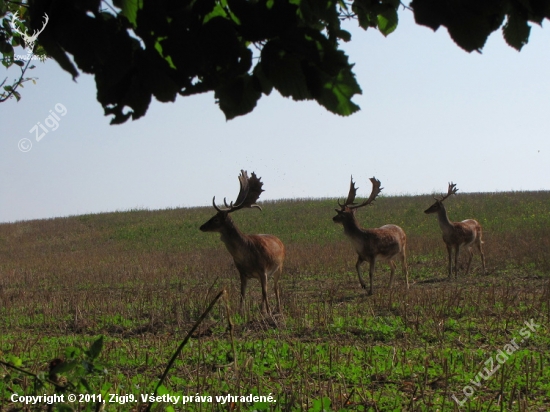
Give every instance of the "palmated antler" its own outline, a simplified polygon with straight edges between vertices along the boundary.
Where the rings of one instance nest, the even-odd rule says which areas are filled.
[[[222,211],[230,213],[237,210],[248,207],[249,208],[257,208],[262,210],[260,206],[255,203],[264,190],[262,188],[263,184],[253,171],[250,178],[247,176],[247,171],[241,170],[241,174],[239,175],[240,191],[235,202],[232,201],[228,206],[226,199],[224,197],[224,204],[227,209],[221,209],[216,206],[215,201],[215,196],[213,199],[213,206],[218,212],[222,212]]]
[[[441,202],[442,202],[446,199],[452,195],[457,193],[458,189],[456,188],[456,184],[453,184],[451,181],[448,186],[448,193],[440,198],[439,199],[434,197],[435,200]]]
[[[338,200],[338,204],[343,210],[346,206],[350,209],[356,209],[370,204],[375,201],[376,198],[383,188],[380,188],[381,182],[374,177],[370,179],[373,187],[370,195],[368,199],[363,202],[359,204],[354,203],[355,198],[357,189],[354,184],[353,180],[351,180],[350,189],[348,196],[344,204],[340,204]]]
[[[355,187],[355,183],[353,181],[353,177],[351,176],[350,188],[348,196],[344,204],[340,204],[339,198],[337,201],[338,205],[341,207],[342,211],[346,206],[355,204],[354,203],[354,202],[356,194],[358,188]]]
[[[357,205],[355,205],[347,206],[351,209],[354,209],[368,205],[375,201],[376,198],[383,188],[380,187],[381,183],[381,182],[374,177],[370,179],[373,187],[370,195],[368,199],[361,203]]]

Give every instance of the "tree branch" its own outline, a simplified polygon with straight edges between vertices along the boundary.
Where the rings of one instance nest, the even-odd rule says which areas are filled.
[[[9,99],[14,95],[18,101],[19,99],[19,95],[16,91],[19,86],[26,81],[34,79],[32,78],[23,79],[24,76],[32,60],[32,56],[31,56],[24,67],[20,67],[21,71],[21,75],[19,79],[11,85],[11,90],[7,90],[7,95],[0,94],[0,103],[1,103]],[[1,88],[5,83],[7,81],[7,77],[0,85]]]

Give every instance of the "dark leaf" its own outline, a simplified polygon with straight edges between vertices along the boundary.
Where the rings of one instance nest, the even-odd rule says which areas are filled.
[[[143,0],[113,0],[114,5],[122,10],[122,14],[126,17],[131,24],[135,26],[136,25],[136,21],[138,10],[143,7]]]
[[[371,8],[369,8],[365,2],[355,0],[352,6],[352,11],[356,14],[360,27],[366,30],[370,27],[375,27],[377,24],[376,15]]]
[[[0,53],[13,57],[13,51],[14,53],[13,46],[9,43],[4,41],[0,41]]]
[[[65,349],[65,357],[71,359],[76,357],[80,355],[81,351],[80,348],[76,347],[68,347],[66,348]]]
[[[381,33],[386,36],[393,32],[397,28],[398,22],[398,15],[395,9],[391,8],[377,16],[378,20],[378,27]]]
[[[170,71],[169,65],[165,59],[161,59],[157,57],[150,57],[141,64],[139,71],[144,87],[152,93],[159,102],[171,102],[175,101],[177,94],[179,90],[178,86],[173,79],[168,76],[167,72]]]
[[[223,84],[215,90],[215,97],[218,99],[220,108],[224,113],[227,120],[229,120],[237,116],[243,115],[252,111],[256,105],[258,100],[261,96],[261,92],[253,80],[249,74],[231,80]]]
[[[91,359],[96,359],[99,355],[103,347],[103,336],[101,336],[94,342],[93,342],[88,351],[88,353]]]
[[[411,6],[414,10],[416,23],[430,27],[435,30],[441,25],[446,26],[452,39],[461,47],[468,52],[481,50],[485,44],[488,36],[501,26],[504,16],[504,10],[505,4],[499,0],[488,0],[484,1],[470,0],[457,1],[453,0],[412,0]]]
[[[350,100],[356,94],[361,94],[361,90],[351,71],[342,70],[336,78],[328,79],[323,86],[320,93],[315,99],[328,110],[338,115],[347,116],[359,110],[359,106],[358,106]]]
[[[270,94],[273,88],[273,83],[267,79],[267,78],[263,70],[262,64],[260,61],[255,67],[253,71],[253,75],[257,80],[259,84],[260,89],[263,94],[268,95]]]
[[[341,39],[346,42],[349,42],[351,39],[351,35],[348,31],[344,30],[338,30],[336,33],[337,37]]]
[[[80,385],[88,392],[91,393],[95,392],[93,390],[86,379],[82,377],[79,380]]]
[[[280,93],[285,97],[291,97],[295,100],[311,99],[312,97],[308,89],[306,78],[303,72],[299,58],[292,53],[284,49],[279,41],[272,41],[265,45],[262,51],[262,68],[267,78]]]
[[[48,49],[48,55],[54,59],[61,67],[63,69],[68,72],[72,75],[74,81],[79,74],[72,62],[67,55],[62,49],[62,48],[57,45],[52,45]]]
[[[507,16],[507,21],[503,28],[503,34],[506,41],[509,45],[520,51],[524,45],[528,44],[528,40],[530,33],[531,28],[528,24],[527,21],[519,16],[517,12]]]
[[[413,10],[416,23],[422,25],[429,27],[436,31],[445,20],[446,10],[446,2],[439,0],[411,0],[410,6]]]
[[[79,364],[80,363],[76,360],[72,360],[74,361],[62,362],[58,363],[55,367],[51,369],[50,374],[56,374],[68,372],[74,370]]]

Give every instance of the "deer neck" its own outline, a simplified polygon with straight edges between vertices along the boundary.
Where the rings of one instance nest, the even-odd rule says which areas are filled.
[[[220,232],[220,239],[225,245],[229,252],[233,255],[247,243],[248,239],[246,235],[242,233],[234,223],[230,217],[228,216],[226,223]]]
[[[445,232],[451,231],[453,229],[452,222],[449,220],[445,207],[442,205],[440,209],[439,209],[437,213],[438,217],[438,222],[442,231]]]
[[[360,227],[358,222],[354,215],[352,215],[352,219],[346,220],[343,223],[344,231],[345,235],[351,238],[359,237],[363,234],[361,227]]]

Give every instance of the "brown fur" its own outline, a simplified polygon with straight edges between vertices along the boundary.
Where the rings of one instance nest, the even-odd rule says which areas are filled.
[[[278,283],[282,270],[285,254],[285,248],[282,242],[275,236],[266,234],[252,235],[243,234],[235,225],[228,211],[221,210],[199,229],[204,232],[220,232],[220,238],[233,258],[240,275],[241,287],[241,311],[246,292],[247,283],[249,279],[259,279],[262,289],[262,310],[270,311],[267,295],[267,282],[270,275],[274,276],[274,289],[277,300],[277,309],[281,313],[280,292]]]
[[[436,199],[436,202],[425,211],[426,214],[437,213],[440,227],[442,231],[442,236],[448,252],[448,276],[452,277],[452,250],[454,247],[455,253],[455,278],[457,278],[458,268],[458,258],[461,246],[468,247],[469,257],[466,272],[466,276],[469,272],[471,263],[473,256],[473,250],[471,246],[475,244],[480,253],[481,257],[484,275],[486,272],[485,259],[482,247],[482,230],[481,226],[476,220],[470,219],[459,222],[451,222],[448,217],[446,210],[441,200]]]
[[[360,268],[361,264],[366,261],[369,262],[369,267],[370,289],[368,294],[372,296],[373,290],[373,277],[376,261],[388,261],[391,270],[390,281],[390,287],[392,286],[395,269],[395,265],[394,258],[399,257],[402,263],[402,269],[406,277],[407,287],[409,287],[408,272],[406,261],[406,234],[399,226],[393,225],[385,225],[379,228],[371,229],[361,229],[355,217],[355,210],[344,206],[342,210],[335,209],[338,214],[332,219],[336,223],[341,223],[344,228],[344,232],[351,241],[358,255],[358,259],[356,264],[356,268],[360,283],[363,289],[366,289],[366,285],[363,280]]]

